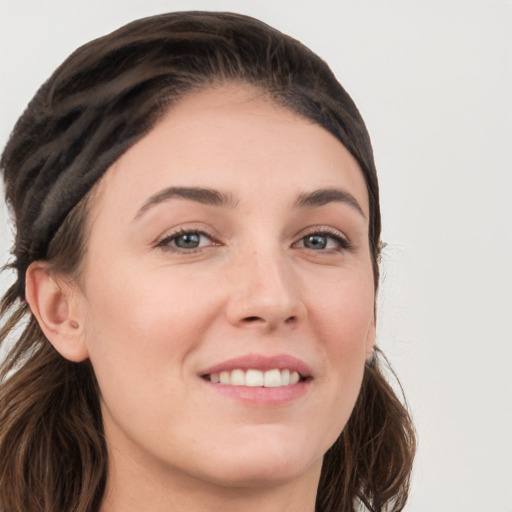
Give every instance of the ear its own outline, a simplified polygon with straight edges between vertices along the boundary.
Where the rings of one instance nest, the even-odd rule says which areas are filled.
[[[26,299],[34,316],[37,320],[42,331],[58,352],[65,358],[74,362],[79,362],[84,360],[88,357],[88,353],[85,341],[83,316],[80,312],[79,292],[76,287],[64,279],[58,279],[48,268],[45,262],[36,261],[29,266],[26,273]]]
[[[367,333],[366,344],[366,358],[369,359],[373,354],[375,344],[376,336],[376,315],[374,311],[374,313]]]

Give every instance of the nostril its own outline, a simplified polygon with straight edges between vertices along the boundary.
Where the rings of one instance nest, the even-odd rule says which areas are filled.
[[[262,321],[262,318],[261,318],[257,316],[252,316],[244,318],[245,323],[246,322],[251,322]]]
[[[245,323],[250,323],[261,322],[266,323],[266,322],[265,318],[258,316],[248,316],[243,319],[244,324]],[[292,324],[296,322],[298,317],[294,316],[290,316],[283,322],[286,324]]]

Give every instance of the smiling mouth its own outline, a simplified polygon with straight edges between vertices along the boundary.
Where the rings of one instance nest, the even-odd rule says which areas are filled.
[[[300,382],[308,379],[295,370],[285,369],[276,369],[278,368],[265,371],[254,369],[236,369],[229,371],[222,371],[218,373],[214,373],[203,375],[204,380],[223,385],[253,387],[263,387],[274,388],[292,386]]]

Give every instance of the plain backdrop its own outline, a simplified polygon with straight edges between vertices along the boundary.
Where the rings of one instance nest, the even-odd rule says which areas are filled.
[[[13,124],[42,82],[74,48],[135,18],[166,11],[195,9],[236,11],[252,15],[296,37],[324,57],[359,106],[372,137],[381,185],[385,248],[378,312],[378,340],[402,381],[417,427],[420,442],[408,512],[512,512],[512,27],[512,0],[318,0],[314,1],[144,0],[0,0],[0,144],[3,148]],[[0,263],[6,262],[13,237],[4,203],[0,206]],[[2,294],[10,278],[5,274],[0,282]]]

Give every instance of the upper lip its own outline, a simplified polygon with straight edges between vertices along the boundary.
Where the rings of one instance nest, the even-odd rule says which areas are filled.
[[[266,356],[258,354],[249,354],[242,356],[233,358],[214,365],[200,372],[201,376],[239,369],[243,370],[254,369],[265,371],[273,369],[288,369],[292,371],[296,371],[303,377],[311,377],[311,368],[303,361],[293,356],[286,354],[281,354],[273,356]]]

